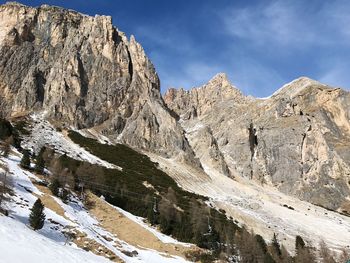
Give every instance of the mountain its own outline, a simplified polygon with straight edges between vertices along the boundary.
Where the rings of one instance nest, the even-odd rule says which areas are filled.
[[[318,257],[323,260],[325,254],[340,253],[350,243],[350,92],[337,88],[333,88],[305,77],[297,79],[283,86],[268,98],[256,98],[244,95],[223,73],[216,74],[207,84],[191,89],[170,89],[162,96],[160,92],[160,81],[154,67],[142,47],[133,36],[129,38],[112,24],[111,16],[97,16],[93,17],[58,7],[45,5],[35,8],[11,2],[0,6],[0,161],[0,202],[0,212],[9,214],[8,218],[0,216],[1,245],[11,248],[6,255],[10,258],[15,254],[16,241],[11,236],[10,228],[16,228],[16,234],[24,233],[18,241],[18,246],[36,240],[41,249],[47,244],[47,261],[57,257],[59,248],[66,245],[67,230],[73,230],[75,236],[62,251],[68,260],[103,261],[107,258],[117,261],[134,262],[171,262],[200,261],[247,262],[264,257],[264,262],[288,262],[294,254],[300,262],[313,262],[311,254],[318,255],[319,243],[324,241],[331,250]],[[42,199],[47,215],[44,228],[34,233],[26,227],[31,206],[38,197]],[[45,259],[32,252],[33,246],[24,246],[21,252],[40,261]],[[270,240],[276,236],[281,245],[282,255],[278,256]],[[27,155],[34,165],[24,168],[20,166],[20,157]],[[60,185],[59,197],[49,190],[55,179]],[[46,165],[41,174],[35,171],[39,156]],[[297,235],[307,244],[301,251],[295,244]],[[65,192],[70,192],[68,200],[61,197]],[[5,186],[7,175],[10,179],[10,187]]]
[[[58,126],[72,126],[78,129],[95,127],[102,134],[107,136],[112,140],[128,144],[136,148],[151,151],[169,157],[174,157],[199,166],[198,161],[194,159],[193,153],[183,135],[183,131],[172,114],[165,105],[161,97],[159,79],[151,62],[145,54],[143,49],[132,35],[129,41],[124,33],[113,26],[111,17],[103,16],[90,17],[70,10],[44,5],[34,8],[11,2],[0,7],[0,25],[1,29],[0,48],[0,89],[1,97],[0,111],[4,117],[14,117],[36,111],[46,111],[46,118],[55,120]]]
[[[170,89],[163,95],[168,107],[180,116],[180,122],[193,149],[203,164],[215,170],[219,167],[226,167],[220,170],[228,176],[250,178],[275,187],[285,193],[327,208],[350,214],[350,154],[348,150],[350,146],[350,93],[344,90],[327,86],[305,77],[299,78],[285,85],[268,98],[260,99],[245,96],[231,84],[223,74],[218,74],[204,86],[187,91]]]

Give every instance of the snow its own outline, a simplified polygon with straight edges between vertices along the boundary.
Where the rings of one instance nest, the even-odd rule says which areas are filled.
[[[179,163],[175,160],[162,158],[154,155],[150,155],[151,159],[159,163],[161,168],[175,179],[180,186],[187,190],[210,198],[210,203],[219,208],[225,209],[227,214],[256,233],[262,235],[267,241],[272,239],[273,233],[277,234],[279,239],[287,248],[290,252],[294,252],[295,238],[296,235],[300,235],[308,242],[314,246],[318,246],[319,242],[322,240],[332,249],[336,251],[342,248],[349,248],[350,240],[350,217],[339,214],[286,195],[272,187],[267,185],[261,186],[250,180],[238,177],[234,180],[225,176],[203,164],[202,164],[206,174],[197,171],[189,167]],[[284,207],[284,204],[294,208],[294,210]]]
[[[7,166],[9,170],[11,183],[14,194],[11,201],[6,203],[6,207],[9,211],[9,217],[0,216],[0,245],[2,252],[0,262],[59,262],[64,262],[68,263],[73,262],[111,262],[108,259],[83,250],[79,248],[73,243],[66,243],[66,238],[62,232],[69,227],[77,230],[87,235],[87,237],[95,241],[103,247],[106,247],[127,263],[146,262],[182,263],[189,261],[177,256],[173,256],[149,249],[144,249],[130,245],[104,229],[100,226],[98,221],[86,210],[77,196],[73,195],[68,204],[63,203],[59,198],[52,197],[63,209],[65,213],[65,217],[59,215],[50,209],[45,208],[46,220],[43,228],[38,231],[33,231],[27,226],[31,207],[39,196],[43,195],[30,179],[41,180],[29,171],[22,170],[19,165],[21,154],[14,150],[15,154],[1,160],[2,164]],[[160,233],[143,223],[140,218],[135,217],[126,211],[120,210],[126,215],[134,220],[151,232],[164,242],[181,244],[175,240]],[[138,252],[134,257],[128,256],[121,251]],[[111,241],[107,241],[104,237],[109,237]]]
[[[11,202],[6,203],[6,208],[9,209],[9,217],[0,216],[0,246],[2,251],[1,258],[5,262],[28,262],[28,258],[33,262],[57,262],[58,257],[63,262],[108,262],[105,258],[97,256],[74,247],[64,245],[66,239],[60,231],[67,225],[73,225],[72,223],[48,208],[45,208],[46,220],[43,228],[36,232],[27,227],[30,209],[38,197],[34,195],[41,196],[42,194],[30,181],[29,177],[35,178],[36,176],[28,172],[21,169],[18,165],[20,161],[19,153],[3,160],[9,169],[11,183],[13,186],[14,195]],[[49,221],[58,222],[54,224]]]
[[[31,149],[35,152],[39,151],[42,146],[48,145],[52,147],[57,152],[62,154],[66,154],[72,158],[79,160],[86,161],[93,164],[98,164],[105,167],[110,168],[122,170],[122,168],[115,165],[109,163],[95,156],[83,148],[73,142],[66,136],[59,132],[47,121],[44,118],[45,112],[40,114],[33,114],[30,116],[32,120],[31,125],[31,135],[23,137],[22,147],[27,149]]]
[[[321,85],[323,86],[327,86],[316,81],[306,77],[300,77],[284,85],[273,93],[273,94],[267,97],[259,98],[257,98],[255,99],[266,100],[276,96],[284,91],[290,95],[291,97],[298,93],[307,87],[313,84]]]
[[[20,222],[4,216],[0,216],[0,237],[1,257],[0,262],[10,262],[14,263],[33,262],[39,263],[56,262],[74,263],[81,262],[102,262],[111,262],[105,258],[97,256],[90,252],[89,252],[69,246],[62,245],[30,229],[25,225]]]

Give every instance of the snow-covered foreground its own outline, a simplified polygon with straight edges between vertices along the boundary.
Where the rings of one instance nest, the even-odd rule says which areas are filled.
[[[212,205],[226,210],[228,216],[231,216],[256,233],[261,235],[267,240],[271,240],[274,232],[278,235],[278,239],[286,246],[289,251],[294,252],[295,236],[299,235],[316,247],[322,239],[326,242],[330,248],[337,250],[341,248],[350,248],[350,217],[339,214],[286,195],[269,186],[261,186],[256,184],[252,181],[241,178],[233,180],[209,168],[204,166],[204,169],[207,174],[201,173],[196,170],[180,164],[174,161],[149,154],[152,159],[160,164],[161,168],[176,180],[180,186],[187,190],[202,195],[210,197]]]
[[[99,223],[84,207],[78,198],[73,196],[70,202],[66,204],[56,197],[51,197],[64,210],[64,216],[60,215],[54,211],[46,207],[45,209],[46,219],[43,229],[36,232],[32,230],[27,226],[30,209],[38,196],[44,197],[44,194],[34,185],[30,179],[39,180],[35,175],[27,171],[23,170],[18,166],[20,159],[20,153],[16,154],[2,160],[1,163],[9,168],[11,183],[13,187],[14,195],[6,205],[9,210],[9,217],[0,216],[0,245],[2,253],[0,261],[17,263],[22,262],[63,262],[67,263],[74,262],[110,262],[106,257],[98,256],[91,252],[87,252],[77,247],[74,243],[70,242],[66,244],[66,237],[62,234],[62,230],[69,228],[74,228],[75,230],[85,234],[87,238],[94,241],[102,247],[106,248],[112,252],[119,258],[126,262],[160,262],[171,263],[188,262],[184,259],[177,256],[172,256],[156,251],[148,249],[143,249],[131,245],[121,240],[116,236],[102,228]],[[164,241],[177,242],[169,237],[167,238],[152,228],[152,233]],[[141,219],[133,216],[125,211],[116,208],[121,212],[134,220],[140,221]]]
[[[43,229],[36,232],[32,230],[28,227],[28,218],[30,213],[30,209],[38,197],[34,195],[41,196],[42,194],[32,183],[28,177],[36,177],[32,174],[19,168],[18,166],[20,158],[14,155],[4,160],[5,165],[9,168],[11,184],[13,185],[14,194],[11,201],[6,204],[9,211],[9,217],[0,216],[0,245],[2,249],[1,259],[4,262],[12,262],[16,263],[27,262],[65,262],[69,263],[86,262],[110,262],[106,258],[98,256],[90,252],[87,252],[74,246],[64,245],[66,239],[61,232],[64,226],[75,224],[58,215],[52,210],[45,208],[46,220]],[[56,222],[54,225],[50,220]]]
[[[1,257],[0,262],[11,262],[15,263],[30,262],[42,263],[53,262],[78,263],[79,262],[111,262],[105,258],[97,256],[90,252],[86,252],[81,249],[75,248],[71,246],[65,246],[50,239],[28,228],[27,226],[20,222],[4,216],[0,216],[0,237]]]

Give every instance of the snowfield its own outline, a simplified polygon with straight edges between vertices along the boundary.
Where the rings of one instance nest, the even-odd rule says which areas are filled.
[[[96,263],[101,262],[110,262],[109,260],[103,257],[97,256],[90,252],[87,252],[81,249],[75,248],[72,246],[65,246],[50,239],[28,228],[27,226],[20,222],[4,216],[0,216],[0,237],[1,257],[0,262],[9,262],[13,263],[34,262],[38,263],[59,262],[71,263],[86,262]]]
[[[21,155],[16,151],[15,154],[1,160],[2,165],[7,166],[10,174],[9,179],[11,182],[14,194],[9,201],[5,205],[9,212],[9,217],[0,216],[0,246],[2,252],[0,262],[22,263],[23,262],[63,262],[67,263],[90,262],[112,262],[105,257],[99,256],[79,248],[73,242],[68,242],[62,230],[69,228],[73,228],[81,232],[86,234],[87,238],[108,249],[125,262],[129,263],[140,262],[149,262],[156,263],[160,262],[169,263],[176,263],[189,262],[178,256],[173,256],[149,249],[144,249],[128,244],[111,233],[102,228],[97,220],[85,209],[83,205],[77,197],[73,195],[68,205],[64,203],[58,198],[52,197],[64,211],[64,216],[58,214],[54,211],[46,207],[44,211],[46,215],[44,227],[38,231],[31,230],[28,226],[28,220],[31,208],[37,198],[44,195],[32,182],[31,179],[40,180],[35,175],[28,171],[21,169],[19,165]],[[115,208],[129,218],[136,221],[164,242],[179,244],[181,243],[162,234],[143,223],[142,219],[134,216],[127,212],[119,208]],[[128,256],[125,251],[130,253],[134,252],[134,256]]]

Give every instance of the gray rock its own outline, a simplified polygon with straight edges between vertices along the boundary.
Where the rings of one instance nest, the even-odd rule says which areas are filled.
[[[256,99],[244,96],[233,86],[227,83],[227,79],[216,77],[206,85],[189,91],[177,90],[169,90],[165,95],[165,101],[172,110],[182,117],[180,122],[186,131],[190,143],[203,164],[217,170],[220,162],[224,162],[234,177],[241,176],[273,185],[283,192],[334,210],[343,210],[349,206],[350,180],[350,93],[340,89],[332,88],[307,78],[300,78],[286,85],[269,98],[265,99]],[[203,135],[191,136],[194,126],[203,130],[210,130],[214,140],[217,141],[217,155],[224,156],[219,163],[210,154],[211,150],[203,139]],[[187,117],[186,112],[197,111],[199,116]],[[197,100],[197,94],[201,94],[201,98]]]
[[[184,131],[164,103],[160,93],[160,83],[154,67],[141,46],[132,35],[128,41],[126,35],[113,26],[111,16],[87,16],[70,10],[44,5],[34,9],[14,2],[0,6],[0,74],[1,114],[6,117],[21,115],[36,111],[45,111],[48,118],[79,129],[98,127],[103,134],[116,141],[127,144],[138,149],[157,153],[167,157],[174,157],[199,167],[199,163],[184,136]]]

